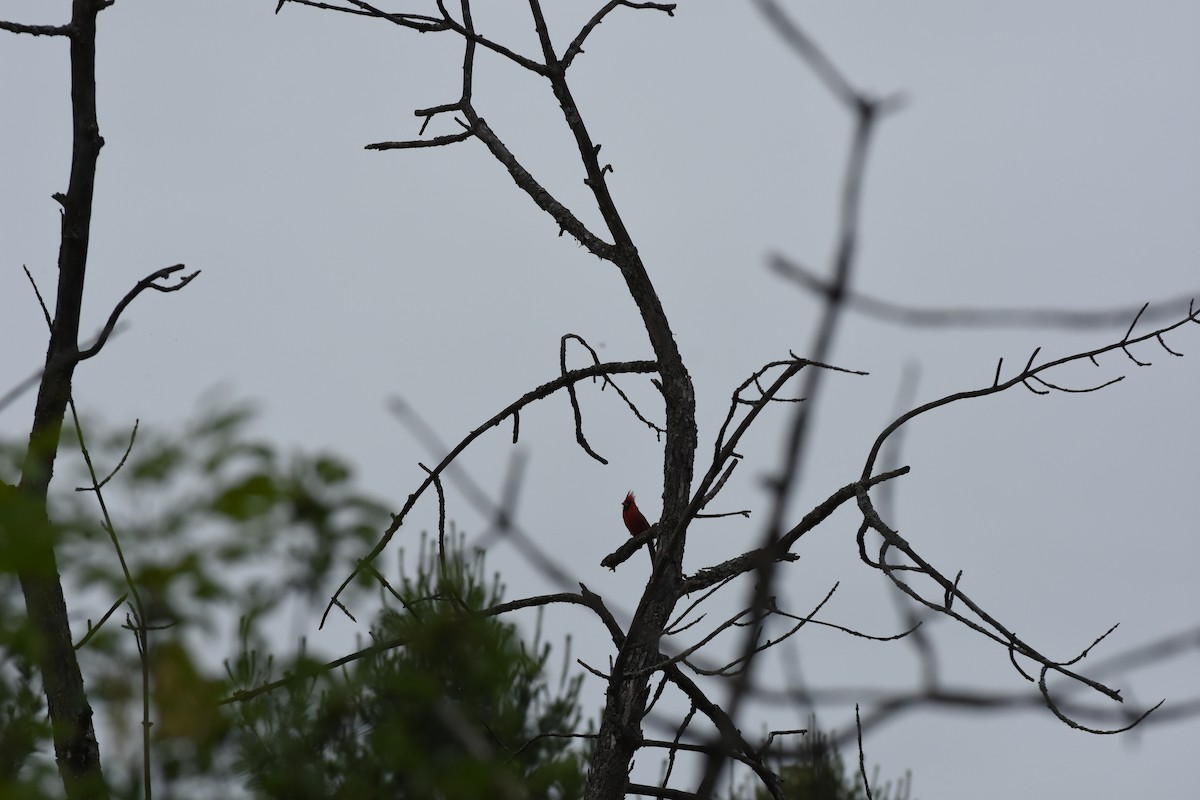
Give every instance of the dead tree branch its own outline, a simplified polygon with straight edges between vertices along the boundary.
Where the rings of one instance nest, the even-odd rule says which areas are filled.
[[[848,309],[877,320],[903,326],[930,328],[1044,328],[1077,329],[1105,328],[1123,324],[1137,311],[1129,307],[1102,309],[1030,308],[944,308],[911,306],[897,303],[854,290],[847,290],[842,294]],[[823,299],[828,300],[834,296],[836,288],[804,265],[777,254],[770,257],[769,265],[776,272]],[[1175,317],[1183,305],[1200,293],[1190,293],[1152,303],[1143,321],[1152,322]]]
[[[951,618],[1007,649],[1014,667],[1026,680],[1035,681],[1017,662],[1018,656],[1038,664],[1037,683],[1045,704],[1057,717],[1072,727],[1095,733],[1115,733],[1137,724],[1155,709],[1157,705],[1136,716],[1126,725],[1114,730],[1102,730],[1082,725],[1064,714],[1051,694],[1046,679],[1049,673],[1054,672],[1103,694],[1113,700],[1123,702],[1120,692],[1068,668],[1085,656],[1116,627],[1109,630],[1072,660],[1056,662],[1031,646],[965,593],[960,584],[961,573],[954,580],[934,567],[916,552],[910,543],[884,522],[875,508],[865,487],[856,489],[863,520],[858,533],[860,557],[864,563],[885,573],[900,590],[928,609]],[[1123,379],[1123,375],[1080,389],[1060,387],[1042,378],[1042,374],[1059,366],[1085,360],[1099,367],[1098,356],[1119,350],[1139,367],[1148,363],[1137,359],[1129,349],[1132,345],[1153,340],[1174,355],[1163,339],[1164,335],[1190,323],[1200,323],[1200,311],[1192,306],[1184,318],[1136,337],[1131,337],[1141,311],[1121,339],[1096,349],[1059,358],[1034,366],[1039,351],[1035,350],[1022,370],[1007,380],[1000,381],[1003,360],[998,364],[995,378],[990,386],[954,394],[926,403],[903,414],[887,427],[877,438],[869,454],[863,475],[870,474],[887,439],[912,419],[961,400],[985,397],[1022,385],[1039,395],[1054,391],[1085,392],[1096,391]],[[939,587],[941,593],[935,601],[927,598],[897,573],[914,573],[927,577]],[[883,539],[877,556],[872,557],[867,553],[865,535],[868,530],[875,530]],[[897,564],[889,560],[889,550],[898,550],[912,565]],[[954,604],[966,607],[971,616],[954,609]],[[1031,382],[1047,387],[1039,390]]]
[[[187,285],[200,274],[198,270],[180,278],[180,282],[173,285],[159,285],[156,281],[165,279],[174,273],[185,268],[182,263],[158,270],[142,280],[118,302],[94,344],[78,354],[78,360],[83,361],[98,354],[115,328],[123,311],[140,293],[148,289],[166,293],[178,291]]]
[[[654,372],[656,368],[655,362],[637,361],[621,363],[605,363],[569,372],[528,392],[468,434],[432,469],[428,471],[428,476],[416,490],[409,496],[400,512],[394,515],[392,524],[386,529],[378,542],[334,592],[322,615],[321,622],[322,627],[341,594],[365,567],[370,564],[381,554],[403,523],[404,519],[424,493],[468,446],[490,429],[498,426],[507,418],[515,415],[523,408],[577,382],[604,375],[623,373],[641,373]]]

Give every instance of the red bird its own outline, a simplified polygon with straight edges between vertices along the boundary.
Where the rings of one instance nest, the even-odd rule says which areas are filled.
[[[637,506],[634,494],[630,490],[622,503],[622,517],[625,525],[631,536],[635,536],[648,530],[651,526]],[[655,549],[653,542],[647,542],[647,546],[653,564]]]

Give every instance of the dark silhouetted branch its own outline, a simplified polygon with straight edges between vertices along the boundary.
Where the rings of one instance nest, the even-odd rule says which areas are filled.
[[[424,482],[410,495],[401,511],[393,517],[393,521],[374,548],[367,554],[333,594],[322,615],[322,627],[340,594],[346,589],[367,563],[373,562],[384,549],[403,523],[404,519],[420,497],[467,447],[489,429],[496,427],[507,418],[527,406],[554,393],[570,384],[604,374],[655,372],[656,368],[655,362],[639,361],[623,363],[607,363],[572,371],[538,387],[527,393],[471,432],[462,440],[430,472]]]
[[[121,313],[138,295],[147,289],[151,289],[164,293],[177,291],[183,288],[200,274],[199,270],[180,278],[180,283],[168,286],[158,285],[156,281],[167,278],[172,274],[185,268],[182,263],[156,271],[143,279],[121,299],[110,315],[108,320],[94,344],[78,354],[78,360],[82,361],[92,357],[99,353],[117,324]]]

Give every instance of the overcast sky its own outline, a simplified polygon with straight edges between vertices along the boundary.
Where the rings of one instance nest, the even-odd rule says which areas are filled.
[[[453,38],[293,6],[274,16],[274,0],[120,0],[100,17],[97,103],[105,145],[100,160],[83,331],[97,330],[116,301],[145,274],[179,261],[203,274],[181,294],[141,296],[126,315],[131,327],[77,373],[76,396],[83,408],[109,421],[169,425],[189,416],[213,386],[260,406],[259,430],[288,447],[335,450],[355,463],[365,486],[400,506],[431,456],[386,410],[398,395],[451,443],[527,390],[556,376],[560,335],[583,335],[607,361],[649,358],[652,352],[620,276],[558,231],[474,140],[434,151],[366,152],[365,143],[416,136],[414,109],[456,100],[462,51]],[[906,108],[882,123],[871,154],[855,287],[899,304],[938,307],[1130,308],[1200,291],[1200,96],[1200,4],[1178,2],[788,3],[790,10],[856,85],[876,94],[904,93]],[[737,384],[762,364],[808,348],[817,302],[766,268],[774,252],[827,272],[852,121],[747,3],[696,2],[667,15],[620,9],[597,30],[571,72],[583,116],[614,170],[609,183],[659,292],[697,388],[702,458]],[[896,526],[927,557],[1044,653],[1069,658],[1118,621],[1098,659],[1197,624],[1200,551],[1194,500],[1200,327],[1169,337],[1182,359],[1147,345],[1141,369],[1117,354],[1059,375],[1065,385],[1129,376],[1099,394],[1036,396],[1023,390],[947,408],[910,425],[901,458],[913,471],[896,485]],[[919,798],[1194,796],[1197,722],[1163,725],[1115,738],[1073,732],[1042,709],[1011,715],[911,713],[868,738],[868,758],[891,776],[912,768]],[[21,265],[52,295],[59,226],[53,192],[64,191],[71,152],[66,41],[0,36],[0,302],[2,391],[37,369],[45,350],[44,326]],[[652,519],[660,509],[661,446],[608,392],[583,391],[588,432],[606,467],[576,448],[565,397],[522,414],[522,451],[530,458],[517,521],[575,578],[631,612],[647,566],[636,558],[613,575],[597,564],[622,538],[618,501],[632,487]],[[837,341],[834,363],[871,374],[829,379],[796,515],[858,475],[872,440],[891,418],[904,365],[920,364],[919,401],[990,384],[998,357],[1013,371],[1037,345],[1051,358],[1115,342],[1125,327],[1085,331],[909,329],[850,315]],[[474,91],[479,112],[546,187],[597,228],[573,147],[545,82],[481,54]],[[882,635],[900,629],[888,587],[856,558],[854,514],[843,512],[808,538],[779,596],[801,614],[842,581],[822,618]],[[802,671],[813,686],[910,686],[917,676],[910,648],[813,631],[797,642]],[[1002,650],[947,622],[934,625],[946,682],[1010,692],[1025,688]],[[778,465],[781,412],[745,444],[745,462],[721,499],[722,509],[766,508],[761,479]],[[1131,704],[1195,698],[1200,672],[1196,652],[1118,683]],[[684,567],[695,571],[752,544],[762,515],[695,527]],[[535,40],[523,2],[476,10],[479,29],[532,56]],[[603,669],[610,651],[600,626],[569,609],[549,616],[550,639],[573,630],[577,655]],[[474,479],[496,495],[511,451],[506,430],[484,440],[463,461]],[[551,586],[503,542],[488,557],[517,598]],[[63,23],[69,4],[8,0],[0,17],[26,22]],[[27,434],[32,393],[0,413],[3,436]],[[560,51],[596,2],[550,16]],[[739,722],[747,733],[804,721],[758,707]],[[342,653],[353,631],[308,632],[315,646]],[[451,516],[473,533],[486,523],[453,492]],[[645,379],[621,381],[650,413],[657,393]],[[437,515],[428,503],[402,531],[410,543]],[[589,714],[598,717],[603,685],[588,678]],[[428,134],[456,132],[449,118],[436,120]]]

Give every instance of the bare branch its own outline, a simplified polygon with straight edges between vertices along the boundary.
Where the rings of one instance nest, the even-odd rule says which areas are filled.
[[[1106,328],[1125,323],[1136,310],[1127,306],[1107,309],[1023,308],[943,308],[907,306],[853,290],[843,292],[843,300],[849,309],[880,321],[913,327],[944,328],[1043,328],[1076,329]],[[773,270],[820,297],[828,299],[834,294],[834,286],[800,263],[779,254],[772,254],[767,262]],[[1175,317],[1188,299],[1197,295],[1190,293],[1155,302],[1142,318],[1151,322]]]
[[[456,134],[442,135],[426,139],[391,141],[383,141],[365,145],[363,149],[381,151],[426,148],[444,146],[464,141],[472,137],[473,133],[470,129]]]
[[[1131,339],[1128,333],[1119,341],[1088,351],[1058,358],[1034,367],[1033,363],[1040,349],[1034,352],[1021,372],[1004,382],[1000,382],[1000,366],[997,367],[996,376],[992,384],[984,388],[956,393],[928,402],[901,415],[880,434],[873,445],[864,467],[863,477],[870,476],[883,445],[894,432],[914,418],[928,412],[962,400],[988,396],[1005,391],[1019,384],[1025,384],[1047,371],[1059,366],[1086,359],[1098,364],[1096,357],[1119,349],[1128,354],[1130,345],[1150,340],[1160,340],[1162,335],[1190,323],[1200,323],[1200,310],[1189,309],[1189,314],[1182,319]],[[1123,379],[1118,377],[1096,387],[1091,390],[1102,388]]]
[[[873,800],[865,765],[865,754],[862,739],[862,729],[861,718],[859,714],[859,707],[856,703],[855,710],[855,716],[859,762],[859,769],[866,795],[868,800]]]
[[[574,384],[568,384],[567,389],[574,416],[575,423],[576,441],[588,455],[603,464],[608,464],[607,460],[594,451],[588,442],[582,430],[582,413],[575,390]],[[575,334],[567,333],[560,340],[560,369],[563,375],[567,373],[566,360],[568,340],[576,340],[591,354],[594,365],[600,363],[597,353],[583,338]],[[600,376],[602,381],[602,390],[610,385],[633,411],[635,415],[653,429],[661,433],[662,429],[645,419],[625,393],[607,376]]]
[[[366,17],[381,18],[401,26],[422,32],[437,32],[451,29],[444,20],[429,16],[417,14],[391,14],[380,10],[366,3],[347,0],[355,3],[356,9],[313,0],[279,0],[274,13],[278,14],[287,2],[308,7]]]
[[[452,463],[448,465],[446,473],[464,495],[468,502],[483,516],[493,518],[494,524],[480,537],[480,546],[486,546],[488,537],[494,532],[506,537],[528,561],[553,582],[564,586],[574,584],[567,568],[538,544],[513,521],[506,500],[494,501],[470,476],[468,472]],[[393,398],[390,405],[394,414],[421,442],[434,455],[444,453],[447,448],[430,426],[414,410],[407,406],[398,398]],[[518,464],[523,461],[520,452],[513,454],[512,461]],[[518,473],[510,469],[510,476]]]
[[[472,124],[473,133],[483,141],[495,158],[506,168],[516,184],[544,211],[552,217],[558,225],[561,232],[569,233],[594,255],[607,260],[613,256],[613,245],[604,241],[590,231],[570,210],[551,195],[520,163],[483,119],[470,110],[466,115]]]
[[[27,378],[19,382],[3,395],[0,395],[0,411],[1,411],[16,400],[27,391],[38,385],[42,376],[43,372],[39,369],[30,374]]]
[[[783,41],[791,47],[798,54],[825,85],[827,90],[848,107],[854,107],[859,104],[861,96],[832,61],[820,48],[778,5],[774,0],[754,0],[760,11]]]
[[[770,616],[771,611],[756,612],[752,609],[745,609],[738,612],[718,625],[706,635],[690,646],[661,662],[648,666],[644,671],[649,672],[659,671],[669,665],[684,662],[692,655],[713,640],[723,632],[732,628],[748,625],[759,627],[763,621]],[[733,664],[728,664],[713,670],[701,669],[693,666],[693,670],[699,674],[704,675],[721,674],[726,672]],[[740,621],[751,614],[751,619],[746,622]]]
[[[1200,628],[1192,628],[1182,632],[1170,635],[1120,654],[1111,657],[1094,665],[1091,671],[1094,675],[1112,674],[1140,666],[1151,665],[1189,651],[1200,651]]]
[[[88,486],[76,487],[75,492],[94,491],[98,491],[104,487],[125,465],[134,445],[140,421],[135,419],[128,444],[124,452],[116,465],[105,478],[95,483],[95,475],[92,476],[94,482],[92,486]]]
[[[442,14],[446,25],[464,38],[470,48],[480,45],[506,58],[520,66],[536,74],[546,75],[546,68],[544,64],[539,63],[517,53],[509,48],[478,34],[474,27],[471,17],[469,2],[462,1],[463,25],[456,22],[445,7],[444,0],[437,0],[437,5]]]
[[[708,471],[696,488],[685,518],[689,520],[699,516],[699,510],[705,507],[715,495],[733,467],[732,463],[718,484],[714,484],[728,460],[735,456],[735,448],[762,410],[775,399],[786,384],[805,367],[810,367],[860,375],[865,373],[799,358],[794,356],[791,360],[770,362],[762,367],[745,380],[733,393],[729,409],[720,429],[714,445],[714,456]],[[763,389],[758,381],[766,372],[779,366],[786,367],[769,388]],[[738,407],[744,404],[750,405],[750,409],[727,440],[726,433],[736,414]],[[741,394],[752,384],[759,389],[759,397],[752,401],[744,399]]]
[[[73,31],[70,25],[34,25],[0,20],[0,30],[8,31],[13,33],[40,36],[71,36]]]
[[[339,596],[366,565],[375,560],[391,540],[402,524],[404,519],[423,493],[448,466],[473,442],[488,430],[499,425],[503,420],[526,406],[546,397],[570,384],[604,374],[654,372],[657,368],[654,362],[636,361],[621,363],[606,363],[573,371],[530,391],[474,430],[456,445],[429,474],[415,492],[409,496],[401,512],[393,516],[393,521],[377,544],[360,562],[334,593],[322,616],[321,622],[322,626]]]
[[[914,567],[901,568],[884,560],[882,548],[879,562],[863,559],[868,565],[881,570],[903,591],[919,603],[954,619],[1017,654],[1027,657],[1043,665],[1055,663],[1024,642],[970,598],[958,585],[958,580],[951,581],[917,554],[906,540],[884,523],[873,506],[866,489],[858,491],[858,503],[864,519],[859,531],[860,557],[863,551],[862,539],[866,529],[876,530],[884,539],[884,547],[897,549],[914,562]],[[924,598],[907,584],[894,578],[893,572],[898,568],[921,573],[929,577],[941,587],[946,596],[962,602],[982,623],[977,622],[952,609],[948,602],[932,603]],[[1060,673],[1084,683],[1120,702],[1119,692],[1056,665]]]
[[[759,751],[748,742],[734,723],[733,717],[723,708],[710,700],[693,680],[682,671],[678,665],[672,664],[665,667],[665,673],[672,683],[683,692],[699,711],[705,715],[721,735],[720,744],[729,746],[721,747],[725,754],[739,753],[744,757],[743,762],[749,765],[774,800],[784,800],[780,778],[764,765],[759,755]]]
[[[611,386],[632,412],[636,418],[658,435],[665,433],[665,429],[651,421],[641,413],[635,404],[616,382],[607,376],[601,376],[601,392]],[[569,340],[577,341],[588,351],[594,364],[600,364],[598,355],[588,342],[577,334],[567,333],[560,340],[560,368],[565,375],[566,369],[566,345]],[[583,435],[581,428],[581,414],[573,384],[568,390],[576,420],[576,430],[577,440],[587,452],[602,463],[609,463],[591,451],[585,441],[580,440]]]
[[[199,270],[180,278],[180,282],[170,286],[158,285],[155,281],[167,278],[172,274],[185,268],[182,263],[156,271],[143,279],[118,302],[95,343],[90,347],[78,354],[77,360],[82,361],[92,357],[99,353],[116,325],[122,312],[138,295],[147,289],[152,289],[164,293],[177,291],[183,288],[200,274]]]
[[[87,632],[74,647],[75,650],[79,650],[87,644],[102,628],[105,623],[112,615],[125,601],[129,594],[127,593],[120,596],[95,625],[92,625],[91,620],[87,620]]]
[[[49,330],[53,332],[54,327],[53,322],[53,316],[50,311],[44,298],[41,293],[36,281],[33,277],[27,266],[23,265],[23,271],[25,272],[27,279],[30,283],[40,307],[43,312],[43,316]]]
[[[688,749],[691,745],[682,742],[683,737],[695,716],[697,712],[696,704],[691,704],[686,715],[684,715],[676,729],[673,739],[668,748],[668,759],[661,783],[664,788],[668,784],[676,763],[677,754],[682,750]],[[643,745],[653,746],[645,741]]]
[[[566,50],[561,60],[561,66],[564,70],[569,68],[575,57],[583,52],[583,44],[587,38],[604,19],[610,13],[617,8],[623,6],[636,9],[649,9],[661,11],[673,17],[676,4],[666,4],[650,2],[632,2],[632,0],[609,0],[581,29]]]
[[[622,542],[618,549],[601,559],[600,565],[611,570],[622,564],[650,542],[654,542],[659,534],[659,529],[657,523],[642,533],[630,537]]]
[[[706,588],[734,576],[760,568],[766,560],[794,561],[796,556],[787,552],[799,538],[829,517],[839,507],[858,493],[861,484],[857,482],[842,487],[805,515],[799,523],[778,539],[776,543],[766,548],[755,549],[716,566],[700,570],[693,576],[685,578],[679,586],[681,594],[689,594]],[[906,466],[873,477],[865,483],[870,486],[907,474],[910,468]]]
[[[1120,733],[1131,729],[1139,724],[1155,711],[1166,701],[1162,700],[1135,717],[1127,725],[1114,729],[1101,729],[1088,727],[1065,715],[1051,697],[1046,681],[1046,677],[1051,670],[1058,670],[1057,665],[1047,664],[1042,667],[1038,684],[1047,706],[1056,717],[1073,729],[1100,735],[1108,735]]]

